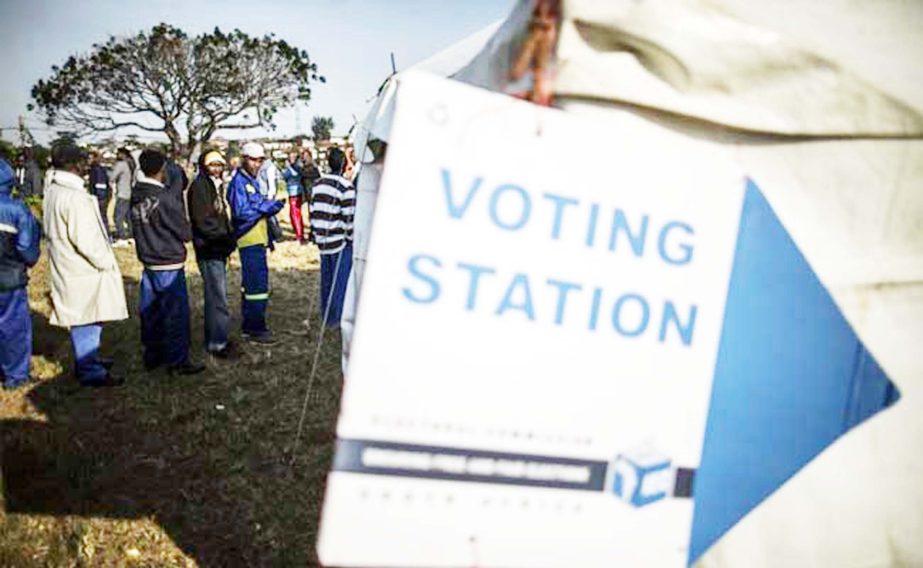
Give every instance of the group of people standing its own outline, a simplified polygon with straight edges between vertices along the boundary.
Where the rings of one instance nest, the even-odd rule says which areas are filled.
[[[243,145],[240,166],[227,176],[228,163],[220,151],[204,151],[191,185],[177,164],[155,149],[144,150],[136,161],[123,149],[110,178],[117,192],[115,237],[110,238],[106,212],[109,197],[100,191],[111,184],[108,172],[93,171],[100,165],[74,145],[54,148],[45,190],[41,228],[27,207],[9,194],[16,177],[9,165],[0,160],[0,362],[5,388],[15,388],[28,381],[32,331],[27,298],[28,269],[37,262],[40,252],[39,242],[44,228],[50,267],[52,311],[50,324],[69,328],[77,380],[85,386],[116,386],[125,380],[112,372],[114,362],[99,355],[103,323],[128,318],[124,287],[112,247],[126,240],[129,229],[139,261],[143,264],[139,303],[144,366],[148,371],[164,366],[171,375],[189,375],[202,372],[206,367],[190,358],[190,310],[185,270],[187,242],[192,242],[203,283],[205,351],[218,358],[234,358],[237,352],[230,340],[231,317],[227,297],[228,259],[236,249],[240,255],[242,288],[241,329],[244,340],[266,344],[274,341],[266,319],[270,292],[267,253],[282,234],[275,218],[287,200],[297,239],[304,244],[312,237],[321,252],[321,310],[326,326],[338,326],[351,259],[352,220],[356,193],[342,173],[348,163],[344,151],[332,147],[326,155],[330,173],[313,172],[298,155],[291,155],[281,173],[272,172],[263,146],[253,142]],[[128,208],[131,229],[118,227],[123,209],[122,170],[129,172]],[[306,236],[300,208],[307,198],[311,222]],[[83,177],[89,175],[89,192]]]

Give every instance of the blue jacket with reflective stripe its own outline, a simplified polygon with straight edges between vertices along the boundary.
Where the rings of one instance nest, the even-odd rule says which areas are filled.
[[[11,197],[12,184],[2,184],[0,188],[0,292],[5,292],[24,287],[28,284],[27,268],[33,266],[38,260],[40,253],[40,244],[41,230],[38,222],[24,203]]]
[[[258,182],[248,175],[243,168],[238,168],[227,189],[227,199],[231,212],[231,221],[235,239],[239,239],[248,232],[264,217],[271,217],[280,211],[283,206],[283,202],[264,197],[258,190]]]

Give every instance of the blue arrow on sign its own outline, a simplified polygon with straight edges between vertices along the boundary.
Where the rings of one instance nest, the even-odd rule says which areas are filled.
[[[695,562],[715,541],[844,433],[898,400],[899,393],[854,332],[773,211],[758,187],[748,180],[729,290],[700,467],[695,477],[695,507],[689,563]]]

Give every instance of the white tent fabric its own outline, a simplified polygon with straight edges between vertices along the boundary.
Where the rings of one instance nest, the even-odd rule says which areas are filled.
[[[343,357],[342,366],[345,374],[347,369],[349,354],[364,269],[367,257],[368,245],[380,178],[380,164],[373,164],[375,157],[368,147],[369,139],[388,140],[394,112],[395,97],[400,74],[391,77],[383,84],[366,117],[353,132],[352,139],[356,154],[365,165],[357,181],[357,198],[354,219],[353,265],[348,281],[341,321],[341,335],[343,339]],[[509,27],[509,22],[501,20],[491,24],[410,68],[444,76],[451,76],[470,61],[490,41],[496,36],[501,26]]]
[[[808,4],[793,1],[713,0],[614,1],[564,0],[555,89],[557,105],[567,111],[594,115],[599,120],[619,119],[658,123],[681,135],[706,140],[738,162],[758,184],[790,234],[862,340],[903,394],[900,402],[845,435],[738,524],[699,561],[701,566],[923,566],[923,369],[923,190],[923,67],[915,61],[923,49],[923,4],[916,2],[865,2],[842,0]],[[497,91],[507,90],[506,75],[516,46],[524,34],[533,2],[523,0],[477,54],[451,77]],[[378,138],[387,139],[391,112],[384,112],[367,126]],[[390,100],[400,81],[392,81],[384,94]]]
[[[559,45],[560,68],[556,88],[563,109],[603,116],[618,112],[665,125],[682,134],[709,140],[732,156],[755,179],[803,253],[870,351],[902,392],[902,401],[844,436],[737,525],[702,558],[701,566],[923,566],[923,456],[915,449],[923,446],[923,360],[916,351],[923,342],[923,177],[923,77],[913,54],[923,53],[923,6],[917,3],[762,3],[733,0],[707,5],[696,2],[629,3],[568,2]]]

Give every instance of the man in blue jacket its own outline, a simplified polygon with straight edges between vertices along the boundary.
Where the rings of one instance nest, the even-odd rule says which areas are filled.
[[[6,161],[0,159],[0,370],[2,374],[4,388],[11,389],[24,385],[29,379],[29,368],[32,351],[32,326],[28,303],[27,287],[28,279],[27,269],[36,263],[40,254],[39,244],[41,232],[37,221],[25,204],[10,197],[15,180],[14,171]]]
[[[268,220],[274,217],[283,207],[283,202],[262,194],[259,190],[258,174],[265,157],[265,151],[259,143],[249,142],[242,147],[242,162],[228,186],[227,199],[231,214],[231,222],[240,256],[243,288],[242,309],[242,329],[244,339],[260,343],[273,343],[273,338],[266,322],[269,293],[269,275],[267,261],[267,249],[273,246],[272,237],[268,227]]]

